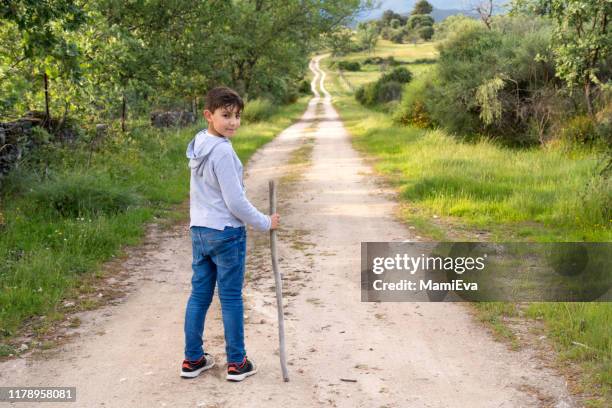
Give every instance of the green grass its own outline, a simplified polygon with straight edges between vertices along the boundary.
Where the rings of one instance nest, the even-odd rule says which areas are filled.
[[[368,68],[356,73],[344,72],[344,80],[330,67],[330,58],[322,59],[322,68],[328,72],[326,87],[332,95],[334,104],[352,138],[353,146],[371,160],[378,174],[397,190],[402,209],[401,217],[421,235],[437,240],[487,240],[504,242],[519,241],[546,242],[575,241],[595,241],[608,242],[612,240],[612,220],[603,218],[600,197],[586,198],[587,185],[594,179],[599,158],[596,153],[586,150],[565,151],[559,148],[509,149],[486,140],[469,143],[460,141],[441,130],[426,130],[395,125],[390,114],[380,109],[367,109],[356,102],[352,90],[358,85],[376,80],[381,74],[378,70]],[[577,362],[585,374],[580,379],[580,390],[591,396],[586,403],[591,407],[609,406],[612,392],[612,306],[608,303],[531,303],[523,317],[542,319],[562,359]],[[519,346],[517,338],[504,322],[504,317],[518,314],[514,303],[491,302],[474,304],[480,319],[490,325],[498,337],[507,339],[514,348]],[[394,56],[398,60],[435,58],[432,44],[415,45],[397,45],[383,42],[371,56]],[[432,65],[408,65],[416,77]],[[340,57],[345,60],[362,60],[368,55],[361,53]]]
[[[608,303],[532,303],[527,308],[526,315],[530,317],[544,320],[549,334],[555,342],[561,361],[581,361],[585,369],[585,376],[580,379],[579,391],[600,396],[591,398],[588,406],[595,407],[607,407],[612,400],[612,305]]]
[[[385,58],[391,56],[396,60],[411,70],[414,75],[418,75],[431,68],[431,64],[420,62],[424,59],[433,60],[437,59],[437,52],[435,48],[435,43],[425,43],[414,45],[396,44],[386,40],[379,40],[375,52],[371,54],[366,52],[352,53],[348,55],[336,58],[336,60],[357,61],[362,63],[361,70],[356,72],[344,71],[343,74],[347,82],[354,88],[376,80],[382,73],[379,66],[368,64],[362,64],[367,57],[377,56]],[[323,60],[324,63],[329,64],[329,60]]]
[[[137,127],[123,135],[114,128],[97,151],[92,154],[87,146],[72,148],[50,148],[39,152],[28,164],[13,172],[4,184],[0,209],[4,223],[0,223],[0,303],[0,346],[14,336],[28,319],[40,315],[53,316],[62,299],[72,297],[83,279],[99,271],[102,263],[121,254],[123,246],[138,244],[142,240],[146,224],[156,219],[182,220],[188,216],[187,211],[176,206],[189,198],[189,175],[185,153],[187,142],[206,124],[200,123],[195,126],[177,130],[155,130],[147,126]],[[304,111],[309,97],[302,97],[297,103],[279,108],[274,115],[261,122],[242,126],[232,143],[242,161],[246,162],[256,150],[297,119]],[[0,355],[7,354],[10,347],[2,346]]]

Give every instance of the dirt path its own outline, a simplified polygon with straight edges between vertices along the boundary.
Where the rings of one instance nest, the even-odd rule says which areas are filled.
[[[451,303],[360,303],[360,241],[414,240],[409,228],[393,219],[394,202],[373,180],[371,171],[351,147],[348,137],[324,87],[325,74],[319,69],[319,56],[310,63],[315,76],[312,89],[321,89],[322,96],[313,98],[301,120],[255,154],[248,166],[245,180],[250,198],[261,209],[267,209],[267,182],[271,177],[280,180],[280,210],[283,215],[283,230],[279,232],[280,266],[285,279],[287,348],[291,381],[283,384],[278,361],[276,315],[272,275],[269,260],[268,235],[250,231],[246,291],[246,342],[248,354],[258,363],[261,372],[241,384],[225,382],[223,364],[192,381],[179,378],[180,363],[183,357],[183,318],[190,287],[191,248],[187,225],[181,225],[169,232],[151,231],[146,245],[134,252],[123,265],[134,288],[122,302],[79,315],[84,324],[75,330],[79,335],[45,360],[29,356],[0,364],[0,383],[5,386],[77,386],[77,403],[44,405],[79,407],[327,407],[573,407],[563,380],[527,353],[510,352],[505,345],[497,342],[468,314],[468,306]],[[206,349],[222,363],[225,359],[219,304],[216,298],[206,323]]]

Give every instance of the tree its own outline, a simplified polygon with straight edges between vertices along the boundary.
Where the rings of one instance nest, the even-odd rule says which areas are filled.
[[[552,45],[556,67],[556,75],[565,81],[569,88],[582,87],[587,110],[590,115],[594,114],[592,89],[594,85],[601,85],[610,75],[610,67],[606,62],[612,48],[610,21],[612,14],[612,3],[608,0],[577,0],[569,2],[558,0],[513,0],[511,12],[516,15],[522,14],[544,16],[552,19],[554,23]]]
[[[479,15],[481,20],[489,30],[492,28],[491,25],[492,16],[494,11],[494,5],[493,0],[487,0],[485,1],[480,1],[476,3],[473,7],[473,11],[474,11]]]
[[[357,35],[358,33],[358,40],[361,47],[371,53],[374,49],[376,45],[378,38],[379,33],[377,28],[375,24],[362,22],[358,26]]]
[[[420,38],[426,41],[430,40],[433,36],[434,32],[434,30],[432,26],[421,26],[418,31]]]
[[[393,21],[396,20],[399,24],[400,25],[405,25],[407,20],[407,17],[403,16],[398,13],[397,13],[392,10],[386,10],[383,14],[380,20],[381,27],[393,26]]]
[[[551,12],[552,0],[512,0],[511,5],[510,14],[516,15],[519,14],[525,14],[541,16],[550,16]]]
[[[67,34],[76,30],[85,22],[85,14],[74,0],[51,0],[43,2],[36,2],[24,0],[17,0],[9,2],[3,1],[0,5],[0,20],[3,24],[12,25],[20,35],[13,38],[18,41],[13,50],[19,49],[17,55],[0,51],[0,61],[9,57],[13,60],[7,73],[2,72],[0,78],[3,82],[25,62],[29,62],[31,69],[26,68],[33,76],[41,78],[44,90],[45,110],[47,121],[50,117],[50,103],[49,80],[59,77],[67,78],[73,81],[77,81],[80,75],[79,58],[79,51],[77,45],[67,39]]]
[[[347,24],[361,8],[371,5],[371,2],[364,2],[357,0],[286,0],[280,8],[277,2],[270,0],[239,0],[228,3],[227,36],[231,46],[220,50],[225,60],[231,62],[231,81],[238,89],[250,97],[267,94],[271,96],[280,97],[286,94],[291,82],[295,82],[303,75],[303,71],[307,64],[307,56],[314,48],[322,33],[329,32],[340,26]]]
[[[434,20],[429,14],[433,9],[431,5],[426,0],[422,0],[416,3],[411,15],[406,24],[406,26],[409,30],[406,36],[416,43],[417,39],[420,38],[424,40],[428,40],[432,38],[434,32],[433,28]]]
[[[433,18],[429,15],[415,14],[410,17],[406,25],[411,29],[417,29],[421,27],[428,26],[433,26],[434,22]]]
[[[341,26],[343,27],[338,27],[329,33],[326,33],[324,37],[324,41],[331,50],[333,56],[339,56],[344,55],[351,51],[353,40],[352,41],[353,32],[351,29]]]
[[[608,0],[578,0],[569,2],[558,0],[552,0],[550,4],[551,15],[556,23],[553,38],[553,49],[555,57],[557,76],[565,81],[570,87],[577,86],[582,86],[588,113],[593,116],[592,89],[594,84],[602,84],[599,75],[601,67],[612,49],[612,35],[610,27],[610,21],[612,14],[612,3]]]
[[[423,15],[430,14],[433,10],[433,8],[431,4],[425,0],[419,0],[415,5],[413,11],[410,13],[413,15]]]

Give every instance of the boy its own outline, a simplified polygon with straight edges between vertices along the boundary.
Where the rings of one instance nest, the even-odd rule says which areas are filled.
[[[203,350],[203,333],[205,317],[213,296],[215,285],[218,284],[226,345],[227,363],[227,380],[240,382],[258,370],[247,357],[244,344],[244,322],[242,292],[245,264],[246,240],[246,223],[259,230],[264,231],[277,228],[281,219],[278,214],[268,216],[258,211],[247,199],[244,192],[242,165],[230,142],[240,124],[240,114],[244,107],[241,97],[232,89],[225,87],[216,87],[207,94],[204,113],[209,128],[199,132],[189,144],[187,150],[191,170],[190,191],[190,228],[192,241],[193,261],[192,291],[187,304],[184,327],[185,337],[185,359],[182,364],[181,377],[192,378],[214,366],[214,358]]]

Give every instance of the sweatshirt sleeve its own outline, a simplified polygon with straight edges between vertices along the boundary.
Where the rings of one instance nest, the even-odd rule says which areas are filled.
[[[254,227],[256,229],[262,231],[270,230],[271,224],[271,218],[257,210],[248,200],[242,188],[240,177],[234,165],[231,153],[226,153],[214,162],[214,171],[220,186],[223,199],[228,208],[232,214],[243,222]]]

